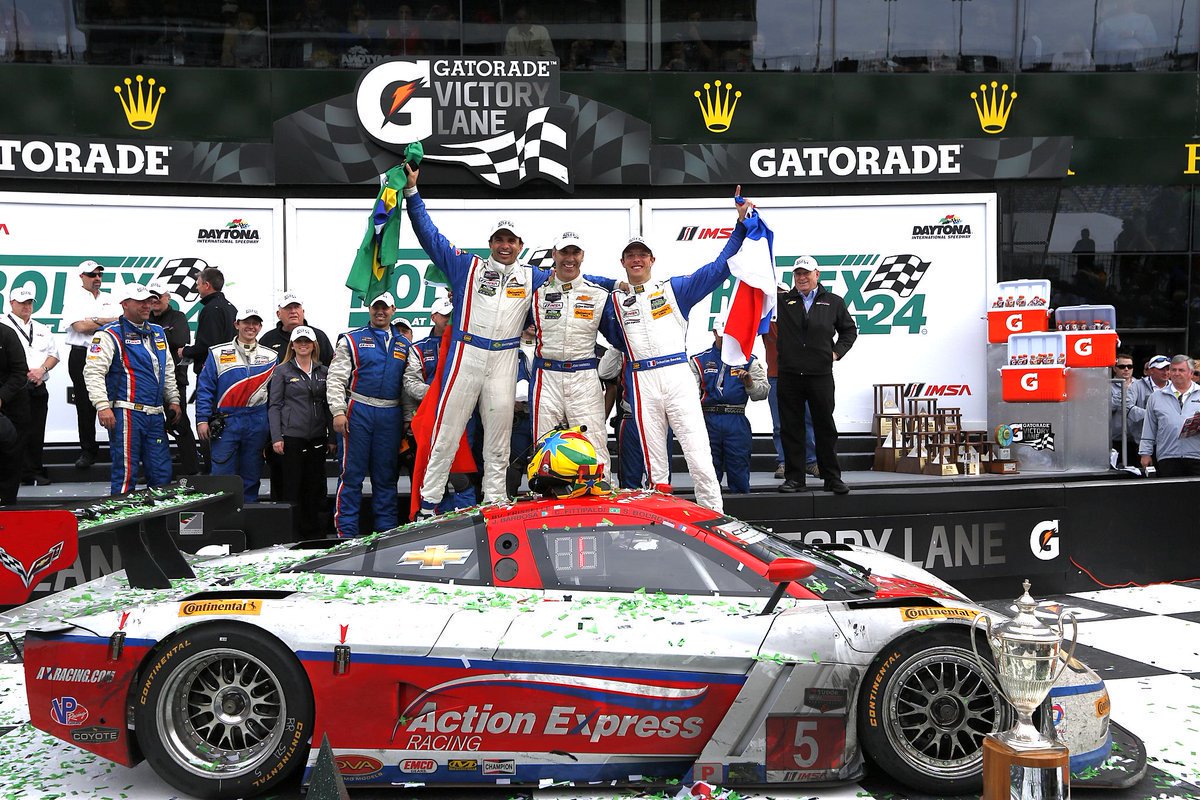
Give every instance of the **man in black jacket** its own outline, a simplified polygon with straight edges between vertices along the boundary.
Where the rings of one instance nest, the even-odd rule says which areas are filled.
[[[216,267],[205,267],[196,281],[202,307],[198,315],[195,339],[193,344],[182,347],[175,351],[176,364],[186,358],[191,360],[193,371],[199,376],[207,359],[210,347],[230,341],[237,335],[234,325],[237,313],[236,307],[226,299],[222,291],[224,283],[223,273]],[[201,454],[204,460],[206,475],[211,469],[210,443],[207,439],[200,442]],[[186,396],[181,395],[181,407],[186,408]]]
[[[223,273],[216,267],[205,267],[196,281],[202,307],[198,316],[195,343],[175,350],[176,362],[188,357],[192,362],[193,370],[197,375],[201,372],[211,347],[232,340],[236,333],[234,326],[237,310],[225,297],[222,291],[224,283]]]
[[[0,326],[0,505],[10,505],[16,501],[23,465],[22,446],[30,425],[29,398],[25,388],[28,380],[28,369],[25,352],[16,332],[8,326]]]
[[[856,324],[848,312],[844,299],[820,287],[818,265],[811,256],[802,256],[796,259],[793,270],[794,287],[778,298],[778,390],[782,441],[785,458],[785,479],[779,491],[796,492],[805,487],[806,444],[805,439],[805,403],[812,418],[818,468],[826,489],[839,495],[850,491],[842,480],[836,454],[838,432],[834,421],[835,391],[833,364],[850,350],[858,335]]]
[[[163,328],[171,353],[180,352],[191,343],[191,332],[185,315],[171,305],[171,289],[165,282],[157,279],[149,281],[148,288],[152,294],[152,311],[148,321]],[[179,461],[175,476],[196,475],[199,470],[196,442],[186,410],[188,369],[186,364],[175,362],[175,377],[181,400],[182,413],[173,421],[167,423],[167,432],[176,439]]]
[[[334,348],[327,336],[323,331],[310,324],[305,317],[302,301],[295,292],[288,291],[283,293],[277,305],[276,313],[278,321],[275,327],[259,337],[259,344],[275,351],[281,361],[285,353],[292,331],[297,327],[302,325],[312,328],[316,337],[315,343],[319,349],[319,362],[328,367],[332,361]]]

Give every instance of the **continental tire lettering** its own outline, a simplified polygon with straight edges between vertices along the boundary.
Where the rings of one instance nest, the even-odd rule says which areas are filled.
[[[1111,708],[1111,700],[1106,690],[1101,698],[1097,699],[1095,706],[1096,716],[1101,718],[1109,715]]]
[[[292,739],[286,747],[286,752],[272,768],[260,777],[251,782],[251,786],[261,786],[269,781],[286,767],[304,739],[304,726],[302,722],[295,720],[290,720],[295,726]]]
[[[157,675],[167,663],[171,659],[185,648],[190,647],[191,643],[189,639],[184,639],[175,645],[165,653],[164,653],[147,674],[142,686],[139,697],[139,704],[145,706],[147,702],[149,692],[154,681]]]
[[[867,714],[870,727],[879,727],[878,698],[880,688],[887,675],[888,669],[900,659],[900,653],[894,651],[881,665],[873,677],[868,696]]]
[[[973,620],[979,612],[967,609],[954,608],[909,607],[905,607],[901,609],[902,620],[907,621],[914,621],[934,619],[960,619]]]

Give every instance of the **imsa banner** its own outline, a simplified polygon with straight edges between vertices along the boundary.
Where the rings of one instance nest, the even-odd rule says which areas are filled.
[[[985,292],[996,276],[996,197],[991,194],[951,194],[943,195],[798,198],[764,198],[758,209],[775,234],[774,251],[778,279],[791,288],[791,266],[799,255],[813,256],[820,266],[820,282],[826,289],[843,296],[860,332],[856,343],[844,360],[835,364],[837,424],[843,432],[866,432],[871,429],[874,384],[904,384],[907,397],[938,397],[940,407],[960,407],[965,427],[978,430],[987,427]],[[647,235],[656,255],[655,278],[689,273],[716,257],[737,219],[730,200],[646,200],[644,215]],[[729,307],[729,282],[692,312],[688,333],[689,353],[712,346],[712,322]],[[751,404],[747,412],[757,433],[772,430],[766,401]],[[761,339],[755,352],[763,358]]]
[[[0,287],[4,312],[9,312],[8,295],[13,287],[30,284],[35,290],[33,317],[51,327],[58,335],[61,362],[49,375],[50,404],[46,442],[78,442],[75,408],[67,404],[67,390],[71,385],[66,363],[69,350],[62,338],[70,321],[62,317],[67,296],[81,290],[77,265],[87,258],[104,265],[102,291],[111,293],[122,284],[162,278],[173,288],[173,303],[188,316],[194,329],[200,306],[195,280],[201,268],[218,265],[225,275],[225,293],[236,306],[257,305],[266,314],[265,326],[274,325],[275,290],[282,288],[282,201],[265,199],[222,199],[175,197],[0,193]]]

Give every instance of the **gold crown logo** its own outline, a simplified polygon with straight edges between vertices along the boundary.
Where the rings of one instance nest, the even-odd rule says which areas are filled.
[[[693,95],[697,98],[706,128],[710,131],[716,133],[723,133],[729,129],[736,109],[737,103],[742,95],[741,90],[734,92],[731,84],[715,80],[714,84],[705,83],[703,96],[700,90],[695,91]]]
[[[127,77],[123,81],[125,94],[122,95],[122,85],[114,86],[114,91],[119,98],[129,125],[136,130],[148,130],[154,126],[162,96],[166,91],[166,87],[159,85],[155,91],[156,79],[150,77],[144,89],[142,75],[136,75],[136,93],[131,79]]]
[[[989,134],[996,134],[1001,132],[1005,129],[1010,112],[1018,94],[1015,90],[1010,93],[1008,84],[1000,85],[997,92],[998,81],[991,81],[989,93],[987,84],[980,84],[979,93],[972,91],[970,96],[974,101],[978,117],[983,131]]]

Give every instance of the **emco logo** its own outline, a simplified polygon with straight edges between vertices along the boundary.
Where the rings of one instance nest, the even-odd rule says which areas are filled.
[[[408,774],[427,774],[436,772],[438,766],[436,761],[429,759],[406,759],[400,762],[399,768],[401,772]]]

